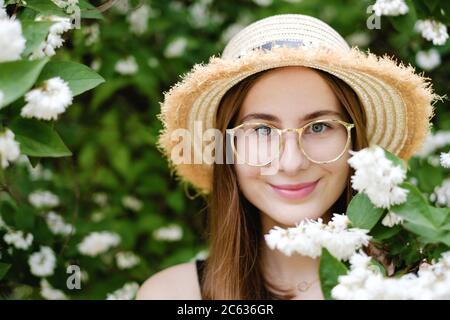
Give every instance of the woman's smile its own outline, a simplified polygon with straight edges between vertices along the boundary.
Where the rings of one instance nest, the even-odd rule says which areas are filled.
[[[320,179],[307,183],[297,184],[288,184],[280,185],[269,184],[274,192],[281,197],[286,199],[293,200],[297,200],[302,199],[306,197],[314,191]]]

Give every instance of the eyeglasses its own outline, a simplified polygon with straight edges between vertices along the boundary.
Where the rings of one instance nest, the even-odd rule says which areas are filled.
[[[264,166],[277,159],[284,149],[284,137],[283,133],[291,131],[298,133],[298,141],[300,149],[307,159],[315,163],[321,164],[333,162],[339,159],[344,153],[350,143],[351,135],[351,130],[355,124],[336,119],[321,119],[312,121],[299,128],[290,128],[280,129],[272,125],[266,123],[258,122],[243,123],[231,129],[227,129],[227,133],[231,135],[233,152],[238,159],[243,159],[245,163],[254,166]]]

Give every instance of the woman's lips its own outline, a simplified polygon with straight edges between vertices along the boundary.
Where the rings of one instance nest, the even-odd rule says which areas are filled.
[[[301,199],[305,197],[311,193],[314,190],[318,183],[320,179],[317,180],[313,182],[291,185],[274,185],[270,184],[270,185],[275,192],[282,197],[288,199],[297,199],[295,200]]]

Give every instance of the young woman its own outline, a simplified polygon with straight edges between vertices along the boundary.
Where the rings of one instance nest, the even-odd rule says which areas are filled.
[[[412,69],[397,64],[390,59],[364,55],[355,48],[349,48],[340,35],[320,20],[302,15],[277,15],[255,22],[236,35],[227,45],[221,58],[213,58],[208,65],[199,65],[166,95],[160,118],[165,123],[159,145],[182,182],[188,182],[205,195],[209,205],[208,220],[209,254],[207,259],[177,265],[156,273],[141,286],[136,299],[323,299],[318,276],[319,260],[299,255],[286,256],[267,247],[263,237],[273,226],[290,227],[307,218],[329,220],[332,213],[344,213],[353,195],[350,178],[353,173],[347,162],[350,150],[360,150],[375,142],[406,160],[420,147],[429,129],[434,95],[425,79],[415,74]],[[228,162],[229,152],[215,153],[215,162],[189,163],[175,162],[174,157],[178,141],[173,134],[177,128],[184,128],[192,134],[196,129],[195,122],[203,127],[218,129],[221,134],[217,146],[226,146],[236,161]],[[205,144],[191,141],[193,156],[204,155]]]

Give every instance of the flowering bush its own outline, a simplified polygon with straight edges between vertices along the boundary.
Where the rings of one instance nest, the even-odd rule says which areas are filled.
[[[0,252],[0,295],[12,299],[129,299],[133,297],[138,284],[163,268],[207,254],[203,234],[205,225],[202,199],[189,199],[168,173],[167,165],[155,147],[161,125],[156,118],[163,92],[193,65],[221,51],[226,41],[249,22],[271,14],[291,12],[313,15],[329,23],[343,34],[349,43],[382,54],[387,52],[413,64],[421,71],[429,72],[439,94],[447,92],[450,44],[443,27],[450,24],[448,1],[401,0],[395,1],[356,0],[352,1],[316,0],[159,1],[147,0],[116,0],[113,7],[92,7],[110,1],[66,0],[0,0]],[[363,219],[380,217],[371,229],[349,213],[347,220],[337,217],[334,226],[324,226],[315,221],[305,222],[303,227],[314,226],[316,231],[325,230],[324,237],[334,237],[337,230],[346,230],[349,247],[342,251],[323,241],[314,241],[314,249],[337,255],[348,269],[348,249],[357,250],[367,245],[365,239],[385,241],[398,257],[398,270],[420,260],[394,241],[408,231],[409,222],[400,211],[389,215],[385,208]],[[406,180],[417,187],[433,206],[450,206],[450,183],[447,170],[439,164],[448,162],[448,155],[440,155],[450,147],[450,117],[447,105],[441,102],[436,105],[435,127],[423,151],[410,161]],[[379,28],[369,29],[367,23],[373,17],[381,22]],[[388,201],[401,201],[402,190]],[[434,245],[428,244],[425,249],[429,252]],[[436,22],[416,24],[419,20]],[[392,184],[401,176],[393,175]],[[412,240],[410,246],[420,249]],[[409,190],[399,183],[398,188]]]
[[[315,258],[321,255],[320,266],[320,273],[322,289],[326,298],[345,299],[450,299],[450,207],[432,206],[427,198],[413,183],[406,181],[407,171],[403,161],[379,146],[374,145],[359,151],[349,151],[353,155],[347,162],[355,169],[355,173],[351,178],[353,188],[358,191],[350,203],[345,214],[335,214],[329,224],[311,221],[303,222],[287,231],[275,226],[265,237],[270,248],[280,250],[289,256],[293,251]]]

